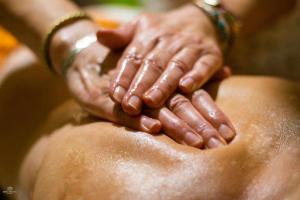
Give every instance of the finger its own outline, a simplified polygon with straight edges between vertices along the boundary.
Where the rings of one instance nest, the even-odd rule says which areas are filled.
[[[93,115],[125,126],[133,129],[142,131],[154,134],[159,132],[161,128],[161,124],[158,120],[142,115],[135,117],[131,117],[122,111],[121,107],[111,100],[108,94],[107,88],[108,84],[108,77],[101,77],[101,79],[93,74],[85,70],[81,70],[82,72],[75,71],[68,74],[68,79],[71,83],[71,89],[75,96],[77,100],[82,106],[86,110]],[[88,79],[87,83],[85,83],[84,79]]]
[[[123,25],[119,28],[115,29],[102,29],[97,32],[97,37],[99,42],[104,45],[111,49],[117,50],[118,49],[124,48],[126,46],[132,41],[135,31],[137,24],[137,20],[134,20],[130,22]]]
[[[115,79],[112,80],[110,94],[113,100],[119,103],[121,103],[125,94],[131,83],[135,75],[139,68],[144,57],[148,52],[152,50],[153,46],[154,46],[156,41],[153,40],[149,41],[133,41],[129,47],[127,49],[120,60],[119,59],[118,65],[117,67],[119,72],[118,73]]]
[[[151,87],[163,72],[168,62],[177,50],[176,48],[170,48],[170,40],[165,39],[157,44],[157,46],[147,55],[143,61],[143,63],[131,84],[129,89],[125,96],[124,96],[122,104],[123,110],[127,113],[132,115],[136,115],[140,113],[142,105],[142,97],[145,92]]]
[[[111,121],[121,124],[127,127],[133,128],[133,129],[142,131],[147,132],[152,134],[156,134],[160,132],[161,126],[161,122],[158,120],[149,117],[144,115],[135,116],[135,117],[130,116],[123,111],[120,105],[116,105],[115,103],[111,105],[113,111],[111,114],[110,109],[106,116],[111,116]]]
[[[181,78],[179,85],[180,90],[185,93],[190,93],[198,89],[211,78],[216,71],[218,71],[221,66],[222,62],[222,58],[220,54],[214,53],[210,53],[202,56],[195,64],[192,70],[186,74],[186,75]]]
[[[226,66],[224,67],[215,73],[211,79],[211,81],[221,81],[231,76],[232,75],[232,71],[231,71],[230,67]]]
[[[192,96],[192,102],[195,107],[205,118],[208,121],[216,128],[225,140],[229,142],[235,137],[236,133],[234,128],[232,124],[228,118],[217,106],[213,100],[209,95],[208,93],[203,90],[200,90],[195,92]]]
[[[167,105],[170,110],[182,120],[188,124],[195,132],[203,137],[204,141],[205,144],[207,148],[215,148],[217,147],[226,145],[226,143],[222,138],[216,129],[202,116],[192,104],[190,100],[179,94],[176,94],[168,101]]]
[[[143,99],[148,106],[155,108],[161,107],[164,103],[176,89],[178,85],[180,78],[190,69],[199,56],[200,52],[200,48],[185,48],[175,55],[168,64],[166,69],[160,77],[151,88],[147,91],[143,97]]]
[[[203,141],[202,137],[193,131],[186,123],[181,120],[168,109],[166,108],[163,108],[159,109],[151,110],[149,109],[145,110],[146,114],[154,118],[159,119],[162,124],[162,128],[165,134],[166,134],[173,139],[179,143],[189,145],[194,147],[201,148],[203,147]]]

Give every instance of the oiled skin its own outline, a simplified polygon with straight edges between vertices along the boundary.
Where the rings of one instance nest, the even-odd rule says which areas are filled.
[[[164,135],[154,136],[140,132],[136,132],[105,122],[83,122],[85,117],[80,117],[81,111],[74,102],[68,102],[52,113],[43,131],[53,133],[39,141],[28,156],[23,167],[21,175],[21,184],[25,194],[32,195],[33,200],[84,199],[92,200],[101,199],[170,199],[174,200],[195,199],[215,200],[220,199],[300,199],[300,88],[299,84],[273,78],[260,77],[233,77],[222,82],[216,96],[217,103],[231,119],[237,130],[237,138],[228,146],[212,150],[201,150],[177,144]],[[67,123],[75,116],[77,123]]]

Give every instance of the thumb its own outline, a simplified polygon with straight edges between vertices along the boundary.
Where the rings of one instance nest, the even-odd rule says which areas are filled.
[[[136,27],[136,21],[131,21],[133,22],[130,22],[121,26],[120,28],[116,29],[103,29],[97,32],[97,37],[99,42],[104,45],[111,49],[115,49],[114,50],[123,48],[128,45],[131,41],[134,35]]]

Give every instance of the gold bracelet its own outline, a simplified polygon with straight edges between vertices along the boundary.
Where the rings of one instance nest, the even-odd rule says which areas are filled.
[[[53,65],[51,61],[49,49],[50,49],[50,45],[54,35],[58,30],[67,25],[77,20],[86,19],[92,19],[84,12],[81,11],[65,16],[57,22],[55,23],[54,24],[47,34],[44,41],[43,46],[43,53],[45,61],[47,65],[52,72],[55,72]]]

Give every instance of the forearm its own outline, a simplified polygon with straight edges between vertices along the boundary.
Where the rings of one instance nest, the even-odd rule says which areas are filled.
[[[38,56],[41,52],[42,43],[47,33],[53,25],[58,20],[67,15],[74,12],[79,11],[79,8],[71,2],[67,0],[21,0],[0,0],[0,24],[6,28],[13,34],[22,42],[29,46]]]
[[[285,1],[279,0],[222,0],[222,3],[225,7],[228,10],[232,13],[238,18],[240,19],[243,25],[243,32],[251,32],[260,28],[265,25],[271,21],[276,19],[283,14],[287,12],[293,8],[297,0],[283,0]]]

